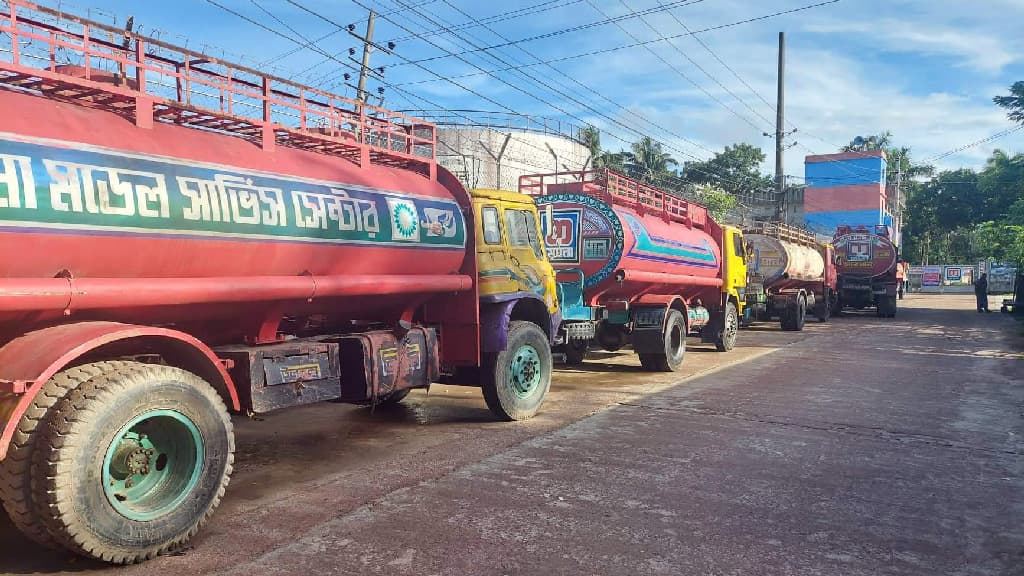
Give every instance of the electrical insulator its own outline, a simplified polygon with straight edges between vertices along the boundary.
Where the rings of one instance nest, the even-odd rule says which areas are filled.
[[[343,77],[345,81],[349,81],[351,79],[351,75],[349,73],[345,73],[344,72]]]
[[[381,86],[377,88],[377,92],[382,95],[384,94],[385,90],[386,89],[382,86]]]
[[[388,49],[391,50],[395,50],[393,49],[397,46],[396,45],[393,41],[389,41],[387,44]]]
[[[382,75],[383,75],[385,71],[385,67],[384,66],[380,66],[378,69],[379,74]]]
[[[355,54],[355,49],[351,47],[348,50],[350,56],[354,56]]]

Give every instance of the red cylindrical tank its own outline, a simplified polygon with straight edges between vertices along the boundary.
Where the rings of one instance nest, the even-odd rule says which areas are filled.
[[[861,228],[857,229],[842,228],[836,235],[833,242],[836,256],[836,268],[838,274],[854,277],[876,278],[893,272],[897,264],[898,256],[897,248],[887,236]]]
[[[536,198],[545,226],[545,240],[549,258],[557,270],[580,269],[585,273],[585,292],[588,300],[630,300],[647,293],[693,294],[714,286],[720,286],[721,250],[712,236],[701,228],[665,218],[663,211],[643,213],[627,206],[607,203],[592,195],[570,192],[566,193],[550,193]]]
[[[358,166],[353,160],[278,146],[271,151],[243,138],[160,123],[146,130],[111,112],[0,90],[0,179],[0,322],[22,318],[26,312],[69,313],[139,322],[155,319],[200,323],[213,318],[245,318],[258,303],[279,302],[281,314],[321,314],[350,320],[387,321],[409,307],[409,294],[468,289],[473,279],[459,274],[466,256],[466,224],[460,205],[469,206],[468,194],[414,172],[377,165]]]

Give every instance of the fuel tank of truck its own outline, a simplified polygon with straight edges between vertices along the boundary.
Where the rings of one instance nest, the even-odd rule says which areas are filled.
[[[766,235],[747,233],[744,237],[753,248],[754,254],[750,272],[761,276],[765,285],[783,279],[798,281],[817,281],[822,279],[825,269],[825,262],[820,252],[815,248]]]
[[[660,286],[668,287],[669,293],[688,294],[720,284],[721,250],[713,236],[697,225],[708,226],[706,211],[700,214],[698,225],[666,219],[662,211],[645,211],[618,204],[610,204],[593,195],[573,192],[550,193],[556,186],[550,184],[548,195],[535,197],[541,213],[548,256],[556,270],[581,269],[585,275],[585,293],[587,298],[631,300],[641,294],[658,293]],[[672,284],[658,280],[672,277]]]
[[[44,296],[53,292],[58,314],[66,303],[69,313],[85,305],[87,316],[135,321],[150,319],[197,322],[216,317],[244,320],[259,302],[276,301],[283,316],[321,314],[353,320],[387,321],[407,307],[419,277],[427,294],[452,279],[451,290],[466,290],[473,278],[458,276],[467,252],[467,225],[460,204],[469,205],[468,194],[417,172],[380,165],[359,166],[352,160],[285,147],[267,151],[242,138],[158,122],[146,130],[114,113],[8,91],[0,95],[0,188],[0,321],[12,318],[6,314],[54,307]],[[32,302],[15,296],[34,293]],[[347,292],[356,298],[331,298]],[[52,284],[59,293],[40,288]],[[361,278],[375,286],[359,286]]]
[[[870,230],[865,227],[839,227],[833,242],[835,248],[837,273],[845,276],[871,278],[883,276],[895,270],[898,259],[898,250],[888,235],[888,230],[881,226],[876,230]]]

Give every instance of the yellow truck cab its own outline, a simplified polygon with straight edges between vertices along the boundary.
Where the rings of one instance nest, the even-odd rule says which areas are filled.
[[[738,315],[742,318],[746,304],[746,289],[748,278],[748,251],[741,229],[723,224],[723,244],[722,248],[723,260],[722,283],[723,296],[727,302],[732,301],[736,306]]]
[[[525,294],[535,295],[544,305],[549,315],[559,317],[559,304],[557,296],[554,270],[547,259],[540,233],[541,227],[538,212],[532,197],[514,192],[482,189],[473,189],[471,193],[476,221],[480,223],[476,230],[477,238],[477,254],[480,284],[479,291],[482,300],[492,300],[519,297]]]

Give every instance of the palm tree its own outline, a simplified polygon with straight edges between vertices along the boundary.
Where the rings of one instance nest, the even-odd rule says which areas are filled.
[[[622,153],[626,170],[631,177],[650,183],[662,178],[673,167],[677,166],[678,162],[668,153],[664,151],[661,143],[655,141],[647,135],[633,145],[631,151]]]
[[[620,172],[624,172],[624,152],[617,153],[602,149],[600,139],[600,131],[596,128],[592,126],[588,126],[580,131],[580,141],[588,148],[589,154],[588,164],[596,169],[609,169]]]

